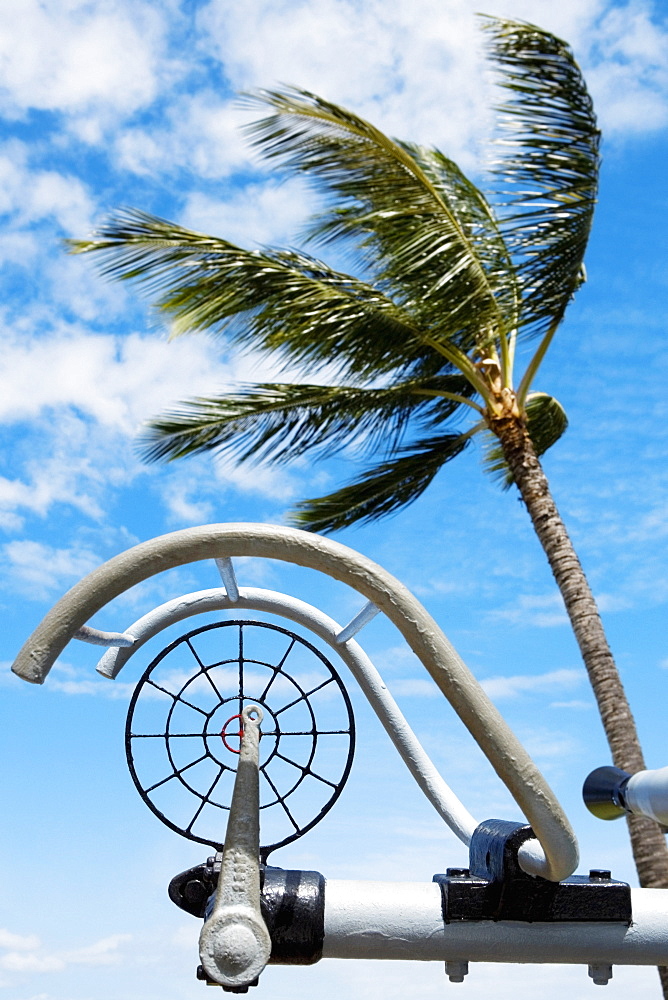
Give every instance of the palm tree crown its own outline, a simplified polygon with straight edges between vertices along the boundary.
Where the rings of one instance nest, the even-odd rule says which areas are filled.
[[[247,100],[272,112],[249,128],[255,145],[289,171],[306,174],[326,196],[326,209],[313,220],[307,236],[321,245],[340,243],[353,250],[365,279],[339,272],[313,256],[292,251],[247,251],[224,240],[199,234],[137,211],[119,213],[90,241],[73,241],[73,250],[103,254],[106,274],[144,282],[172,321],[174,333],[207,329],[266,350],[311,375],[324,367],[335,371],[339,385],[262,383],[225,396],[192,400],[152,422],[144,443],[148,459],[174,458],[204,450],[227,451],[240,460],[286,461],[310,451],[331,453],[353,442],[364,442],[368,462],[359,479],[332,494],[302,503],[295,520],[315,530],[330,530],[386,514],[416,499],[443,465],[462,451],[476,434],[485,435],[489,469],[512,481],[503,452],[494,442],[501,421],[511,415],[525,420],[537,454],[543,453],[563,432],[568,421],[556,399],[530,390],[538,366],[582,277],[582,265],[596,197],[599,136],[591,100],[568,45],[532,25],[486,18],[490,54],[511,97],[500,109],[504,155],[493,168],[494,191],[490,201],[441,151],[391,139],[355,114],[302,90],[260,92]],[[537,349],[517,386],[513,370],[518,338],[537,338]],[[372,462],[380,448],[385,453],[380,465]]]

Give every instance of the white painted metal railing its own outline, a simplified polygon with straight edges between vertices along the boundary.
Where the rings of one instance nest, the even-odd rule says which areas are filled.
[[[222,524],[189,529],[154,539],[124,552],[88,575],[57,603],[23,647],[12,669],[31,683],[42,683],[62,649],[74,637],[109,648],[98,664],[100,674],[113,679],[131,655],[149,639],[176,622],[204,612],[230,609],[269,613],[302,625],[332,647],[347,664],[416,781],[440,815],[461,840],[468,844],[477,822],[447,785],[413,733],[381,677],[354,637],[380,611],[390,618],[455,709],[513,795],[540,840],[523,844],[518,855],[523,870],[559,882],[574,871],[578,861],[576,839],[560,806],[538,769],[423,606],[401,583],[376,564],[341,544],[295,529],[253,524]],[[595,983],[606,983],[613,963],[668,965],[668,896],[664,890],[632,890],[633,920],[629,927],[624,922],[530,923],[508,920],[471,920],[444,924],[441,891],[437,884],[327,881],[323,957],[382,959],[441,960],[452,981],[461,981],[470,961],[498,962],[587,963]],[[238,584],[232,559],[251,556],[281,560],[318,570],[353,587],[367,602],[344,628],[318,609],[293,597]],[[155,574],[196,560],[214,559],[224,586],[177,597],[144,615],[123,632],[104,632],[86,625],[90,618],[121,592]]]
[[[318,570],[353,587],[396,625],[492,763],[535,831],[545,856],[524,857],[522,863],[533,872],[558,882],[574,871],[578,861],[577,841],[569,823],[552,790],[524,748],[421,603],[398,580],[375,563],[339,543],[296,529],[260,524],[220,524],[187,529],[147,541],[120,554],[89,574],[55,605],[21,650],[12,669],[21,677],[34,683],[42,683],[60,652],[80,628],[107,603],[132,586],[157,573],[189,562],[214,558],[223,574],[234,557],[273,558]]]

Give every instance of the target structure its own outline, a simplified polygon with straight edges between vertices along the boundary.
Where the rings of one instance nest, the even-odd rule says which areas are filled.
[[[355,739],[355,727],[350,699],[336,670],[319,649],[293,631],[263,621],[223,621],[196,629],[171,642],[150,664],[134,691],[126,723],[126,750],[130,772],[138,791],[151,810],[170,828],[190,839],[222,850],[236,772],[242,733],[242,710],[251,703],[260,706],[263,713],[260,742],[260,837],[262,857],[308,832],[330,809],[339,795],[351,769]]]

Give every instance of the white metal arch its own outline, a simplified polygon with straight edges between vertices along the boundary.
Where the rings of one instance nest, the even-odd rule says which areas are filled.
[[[556,882],[570,875],[578,865],[577,839],[555,796],[534,762],[421,603],[394,577],[372,561],[340,543],[297,529],[261,524],[214,524],[170,533],[137,545],[105,563],[73,587],[50,611],[22,648],[12,668],[21,678],[33,683],[42,683],[63,648],[96,612],[124,591],[159,572],[195,561],[209,559],[221,560],[250,556],[280,560],[320,571],[351,586],[382,611],[395,624],[487,756],[533,828],[544,850],[545,860],[532,871]]]

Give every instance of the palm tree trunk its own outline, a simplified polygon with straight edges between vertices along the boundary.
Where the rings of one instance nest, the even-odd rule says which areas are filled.
[[[506,460],[531,518],[536,533],[545,552],[562,597],[590,679],[615,766],[632,773],[644,770],[645,764],[634,721],[619,674],[606,638],[596,603],[579,560],[551,495],[548,482],[536,454],[522,418],[507,416],[490,420],[490,426],[499,439]],[[627,819],[634,859],[641,887],[668,888],[668,850],[662,828],[646,817],[628,815]],[[662,966],[659,970],[665,998],[668,998],[668,969]]]

